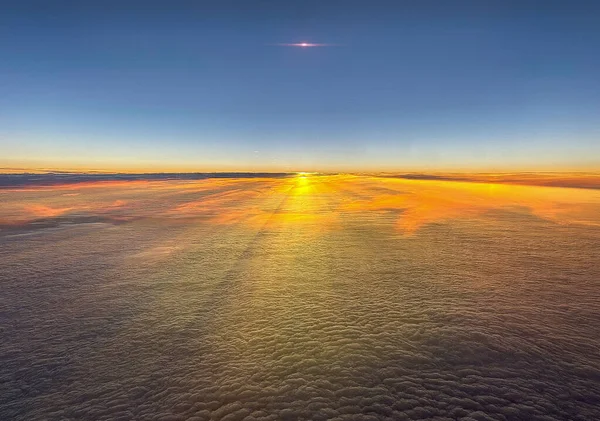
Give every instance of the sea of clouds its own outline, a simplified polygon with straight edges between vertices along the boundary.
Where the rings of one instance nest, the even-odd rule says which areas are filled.
[[[5,214],[11,228],[0,233],[0,420],[510,420],[600,420],[600,228],[592,224],[567,223],[518,207],[485,206],[485,211],[463,213],[463,205],[446,204],[450,217],[444,218],[425,201],[413,204],[432,188],[411,183],[394,186],[374,181],[324,179],[317,182],[285,179],[219,183],[217,187],[107,186],[101,190],[11,192]],[[399,221],[423,208],[433,215],[408,232]],[[32,216],[19,219],[18,203],[28,205]],[[411,200],[389,201],[391,187]],[[482,208],[471,193],[460,197]]]

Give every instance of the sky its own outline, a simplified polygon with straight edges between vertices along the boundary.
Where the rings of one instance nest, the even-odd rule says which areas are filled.
[[[124,171],[585,171],[600,169],[600,3],[596,1],[311,1],[180,1],[149,1],[139,2],[15,1],[3,8],[0,23],[0,167],[6,169],[64,169]],[[303,42],[326,45],[308,48],[284,45]]]

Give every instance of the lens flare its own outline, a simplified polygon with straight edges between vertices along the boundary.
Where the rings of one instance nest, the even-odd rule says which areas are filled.
[[[277,46],[292,47],[306,48],[319,47],[327,47],[334,46],[334,44],[318,43],[299,42],[301,43],[280,43],[276,44]]]

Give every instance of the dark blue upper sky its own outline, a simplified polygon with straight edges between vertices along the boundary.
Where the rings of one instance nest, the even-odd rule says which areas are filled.
[[[15,2],[0,19],[0,167],[26,167],[215,170],[416,170],[589,169],[600,164],[600,2],[594,1],[334,1],[201,1],[190,2]],[[276,45],[303,41],[332,44],[327,47],[301,49]]]

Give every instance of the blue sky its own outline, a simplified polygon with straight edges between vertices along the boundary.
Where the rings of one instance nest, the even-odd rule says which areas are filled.
[[[600,168],[600,2],[507,2],[378,1],[282,2],[106,2],[47,2],[14,3],[0,19],[0,167],[23,167],[168,170],[362,170],[532,170]],[[328,47],[303,49],[275,45],[302,41],[333,44]]]

